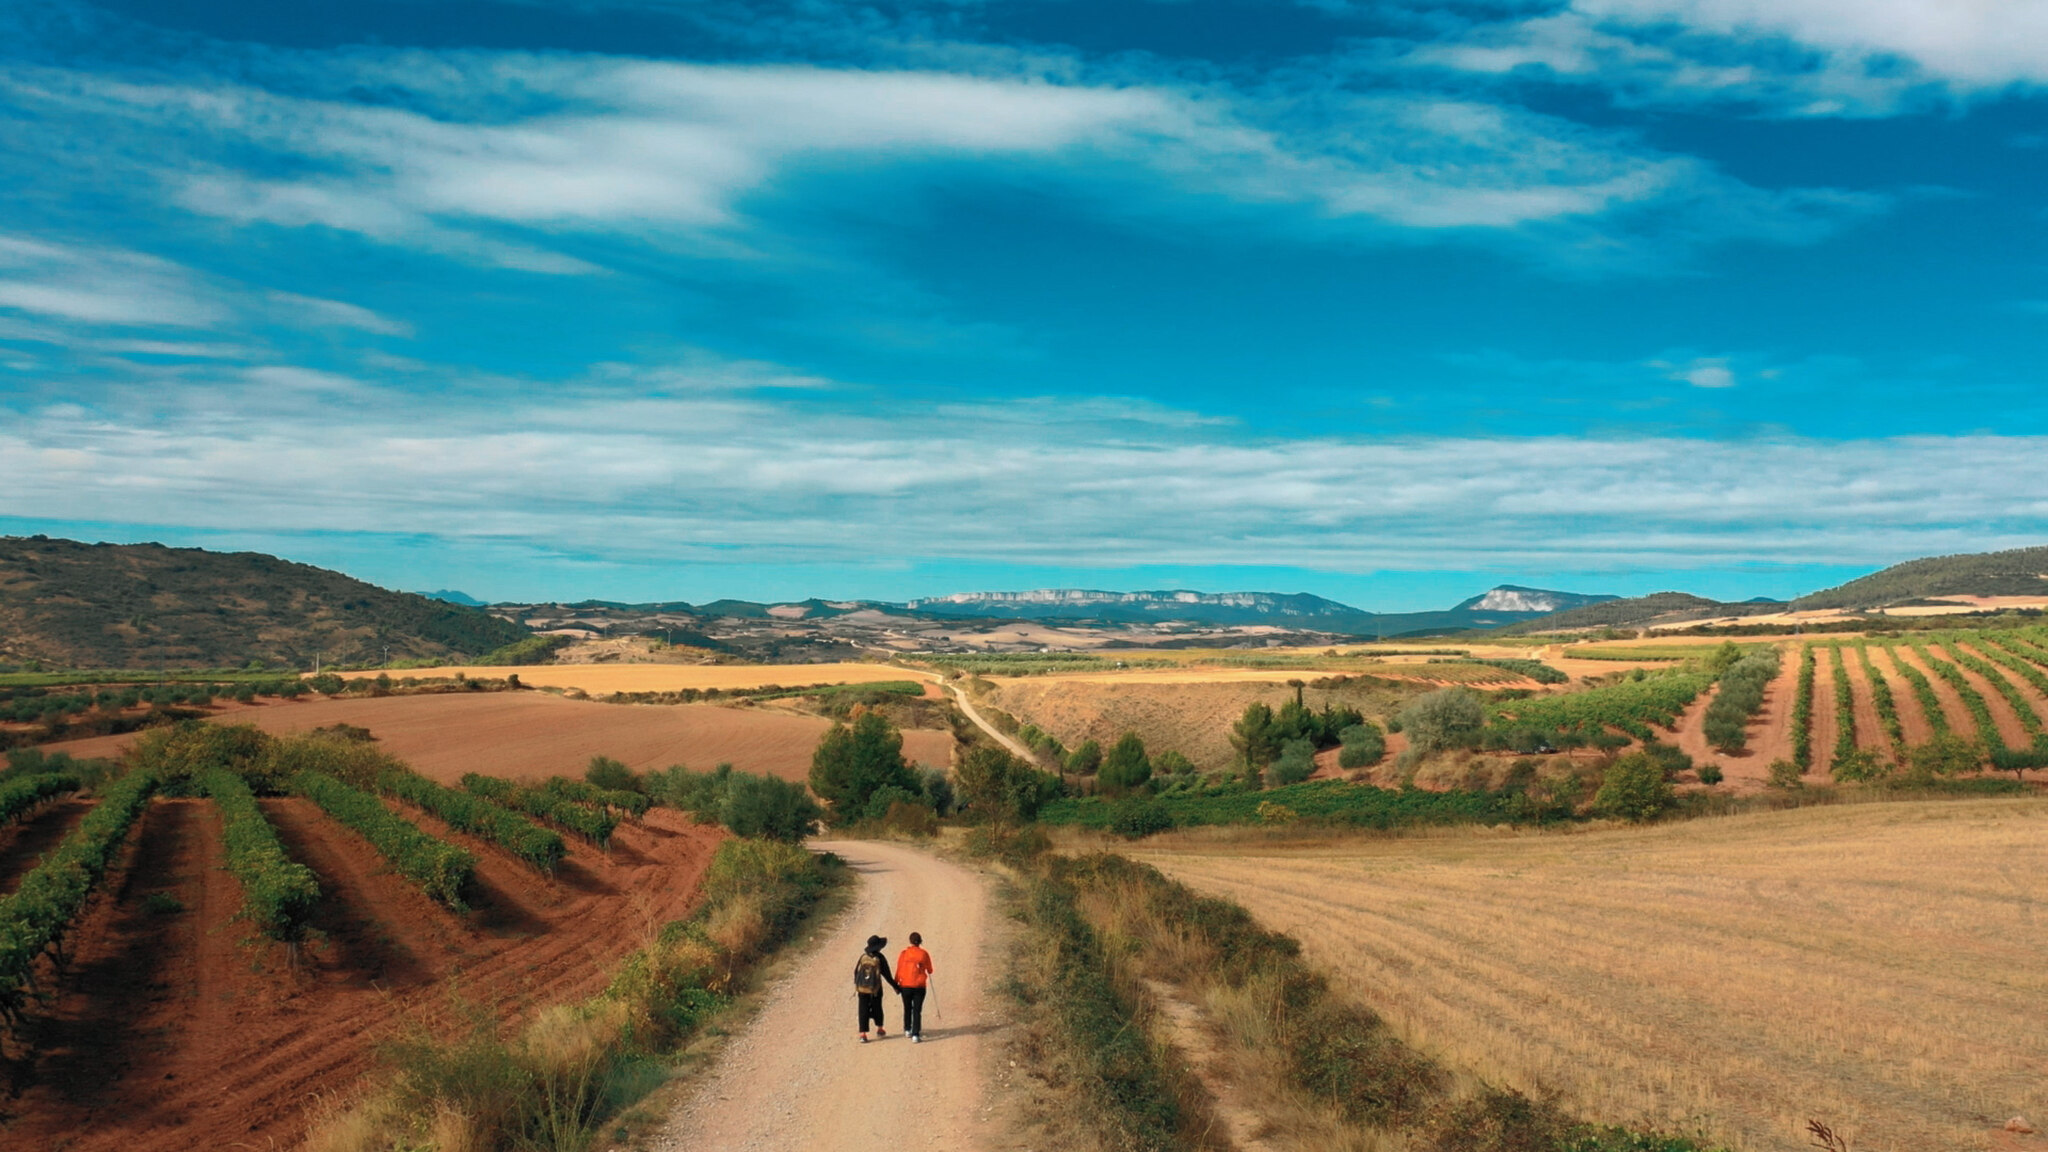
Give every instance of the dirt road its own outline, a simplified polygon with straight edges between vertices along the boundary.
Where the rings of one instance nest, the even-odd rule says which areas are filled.
[[[967,693],[959,685],[948,683],[947,687],[966,716],[999,744],[1029,764],[1036,764],[1036,758],[1030,749],[1014,738],[1002,732],[975,708]]]
[[[679,1108],[652,1145],[655,1149],[718,1152],[761,1149],[852,1150],[943,1148],[963,1152],[995,1146],[994,1122],[984,1119],[984,1043],[995,1022],[984,998],[987,932],[992,928],[986,885],[975,873],[924,852],[898,844],[860,841],[818,844],[844,857],[859,877],[860,893],[826,938],[784,976],[757,1017],[735,1038],[699,1090]],[[850,974],[868,935],[886,935],[891,966],[913,930],[922,932],[936,967],[922,1045],[914,1045],[900,1033],[901,1001],[885,993],[888,1039],[859,1044]]]

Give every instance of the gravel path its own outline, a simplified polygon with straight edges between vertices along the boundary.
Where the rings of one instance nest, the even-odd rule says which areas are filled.
[[[848,1149],[987,1149],[1001,1144],[998,1122],[990,1118],[984,1072],[994,1015],[983,996],[989,912],[987,884],[972,871],[903,844],[863,841],[816,844],[841,855],[860,877],[861,893],[833,931],[771,993],[763,1009],[728,1047],[700,1089],[679,1107],[651,1146],[661,1150]],[[850,970],[869,934],[885,935],[892,966],[911,931],[920,931],[936,967],[922,1045],[901,1035],[901,1003],[893,993],[885,997],[888,1038],[859,1044]]]

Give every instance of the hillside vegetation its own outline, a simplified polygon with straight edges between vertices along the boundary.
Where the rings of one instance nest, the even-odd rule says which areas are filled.
[[[1833,588],[1806,595],[1792,602],[1792,609],[1869,608],[1925,597],[1969,595],[2048,595],[2048,545],[1988,553],[1931,557],[1904,562]]]
[[[392,660],[480,655],[526,638],[527,629],[484,612],[407,593],[389,591],[338,573],[257,553],[225,553],[151,545],[88,544],[44,537],[0,537],[0,662],[37,662],[64,667],[239,666],[253,659],[291,667],[310,665],[317,653],[328,661],[370,662]]]
[[[1644,625],[1663,616],[1684,612],[1718,612],[1737,607],[1683,592],[1661,592],[1644,596],[1608,601],[1567,610],[1498,629],[1495,635],[1510,635]]]

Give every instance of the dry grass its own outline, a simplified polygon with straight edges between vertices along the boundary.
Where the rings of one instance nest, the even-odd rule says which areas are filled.
[[[1381,1013],[1411,1042],[1495,1083],[1560,1095],[1567,1107],[1601,1121],[1704,1126],[1739,1149],[1805,1149],[1809,1117],[1846,1132],[1860,1152],[1979,1148],[2005,1116],[2048,1114],[2048,1034],[2038,1024],[2048,993],[2048,865],[2048,799],[1834,806],[1585,834],[1482,834],[1276,849],[1162,842],[1140,854],[1179,880],[1240,901],[1266,924],[1301,938],[1309,960]]]

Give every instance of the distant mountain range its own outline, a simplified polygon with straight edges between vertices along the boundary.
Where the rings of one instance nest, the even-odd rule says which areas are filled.
[[[1612,600],[1616,597],[1502,585],[1445,610],[1404,613],[1375,613],[1313,595],[1254,592],[1206,593],[1184,590],[1117,592],[1082,589],[1047,589],[1017,592],[964,593],[909,601],[904,610],[942,616],[1127,624],[1182,622],[1222,626],[1265,625],[1354,636],[1397,636],[1414,633],[1496,627],[1535,618],[1552,612]]]
[[[43,537],[0,537],[0,662],[38,661],[72,667],[239,665],[255,658],[286,666],[307,666],[315,656],[348,661],[476,656],[530,636],[528,618],[573,623],[580,612],[603,616],[621,609],[680,642],[709,621],[732,621],[779,644],[818,623],[853,617],[820,632],[822,649],[843,658],[872,636],[905,635],[904,620],[957,632],[951,622],[1031,620],[1073,626],[1187,625],[1197,630],[1268,626],[1308,643],[1313,635],[1395,638],[1485,629],[1513,635],[1818,608],[1871,609],[1947,596],[2035,594],[2048,600],[2048,547],[1913,560],[1784,604],[1765,598],[1729,604],[1675,591],[1628,599],[1503,584],[1441,611],[1375,613],[1310,594],[1170,590],[1127,592],[1073,589],[964,593],[897,603],[851,600],[630,604],[596,601],[553,605],[537,616],[514,604],[481,609],[476,598],[447,588],[423,595],[385,590],[341,574],[256,553],[221,553],[156,545],[89,544]]]

